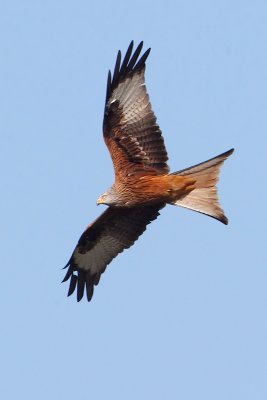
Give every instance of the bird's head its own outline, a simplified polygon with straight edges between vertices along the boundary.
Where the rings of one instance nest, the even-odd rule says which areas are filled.
[[[97,205],[103,204],[108,205],[113,205],[113,206],[117,205],[117,198],[115,190],[112,188],[110,188],[107,192],[103,193],[98,199],[97,201]]]
[[[99,197],[97,201],[97,205],[104,204],[108,204],[108,200],[107,196],[108,197],[106,193],[103,194]]]

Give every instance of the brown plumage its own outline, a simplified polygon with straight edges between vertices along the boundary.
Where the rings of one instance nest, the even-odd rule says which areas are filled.
[[[118,52],[113,77],[109,70],[103,126],[104,140],[110,152],[114,167],[115,175],[115,184],[99,198],[97,204],[106,204],[110,207],[94,222],[83,233],[67,265],[68,269],[63,282],[70,279],[69,296],[77,289],[77,301],[83,298],[85,287],[88,301],[92,298],[94,286],[98,284],[101,275],[105,270],[107,265],[121,252],[132,245],[145,230],[147,225],[157,218],[161,209],[167,204],[178,205],[211,216],[227,225],[228,221],[219,203],[216,186],[219,176],[219,170],[225,159],[232,154],[233,149],[205,162],[183,170],[170,174],[167,163],[168,157],[161,131],[158,125],[149,100],[144,80],[145,64],[150,48],[140,57],[143,44],[142,41],[133,53],[133,43],[132,41],[121,63],[121,51]]]

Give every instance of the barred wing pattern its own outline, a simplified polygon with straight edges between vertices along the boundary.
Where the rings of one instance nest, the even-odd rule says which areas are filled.
[[[86,287],[87,298],[89,302],[93,295],[94,285],[98,284],[102,273],[104,272],[107,266],[119,253],[133,245],[138,238],[145,230],[147,225],[158,217],[160,209],[164,207],[164,203],[159,205],[133,208],[118,208],[110,207],[93,223],[87,228],[80,238],[76,247],[70,259],[65,268],[68,268],[66,275],[62,282],[66,282],[70,277],[70,285],[68,295],[69,296],[77,289],[77,301],[81,301]]]
[[[144,76],[145,70],[145,62],[150,52],[150,48],[139,58],[143,45],[142,41],[132,55],[133,43],[132,41],[121,64],[121,53],[119,50],[112,78],[110,70],[108,76],[106,101],[103,125],[104,138],[112,157],[116,177],[122,176],[127,169],[128,176],[131,169],[133,174],[137,172],[144,174],[163,174],[168,173],[169,169],[167,162],[168,158],[161,131],[152,110],[148,94],[146,89]]]

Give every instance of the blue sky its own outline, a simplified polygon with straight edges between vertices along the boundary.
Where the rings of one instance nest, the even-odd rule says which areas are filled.
[[[1,61],[0,65],[1,199],[1,362],[1,395],[6,399],[125,399],[242,400],[267,398],[266,247],[266,124],[267,62],[266,51],[267,29],[267,6],[265,1],[113,1],[99,2],[77,1],[14,1],[0,2],[0,35]],[[115,259],[105,272],[90,304],[66,297],[68,285],[59,284],[65,274],[62,270],[83,230],[104,208],[96,208],[96,199],[113,181],[112,163],[102,138],[102,122],[107,71],[113,67],[118,48],[124,52],[132,39],[152,48],[147,64],[146,79],[152,105],[164,135],[172,170],[177,170],[205,160],[233,147],[237,150],[222,169],[219,198],[231,223],[226,226],[204,216],[175,207],[164,208],[160,218],[151,225],[135,246]]]

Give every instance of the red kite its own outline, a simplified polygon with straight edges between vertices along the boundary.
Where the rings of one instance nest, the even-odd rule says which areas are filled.
[[[113,76],[109,70],[108,77],[103,126],[104,139],[109,151],[113,162],[115,173],[115,183],[98,199],[97,204],[105,204],[110,207],[84,231],[67,265],[68,269],[63,282],[70,280],[68,296],[72,294],[77,286],[77,301],[81,301],[86,287],[87,298],[89,302],[93,295],[94,286],[99,283],[100,277],[110,262],[121,252],[132,245],[145,230],[147,225],[159,216],[159,211],[167,204],[178,205],[208,215],[227,225],[228,221],[219,203],[216,185],[218,181],[220,168],[225,160],[233,153],[233,149],[207,161],[177,172],[169,173],[167,162],[168,158],[161,131],[152,110],[145,84],[145,63],[151,49],[148,49],[141,57],[142,41],[133,53],[133,41],[132,41],[122,62],[120,50],[118,53]]]

